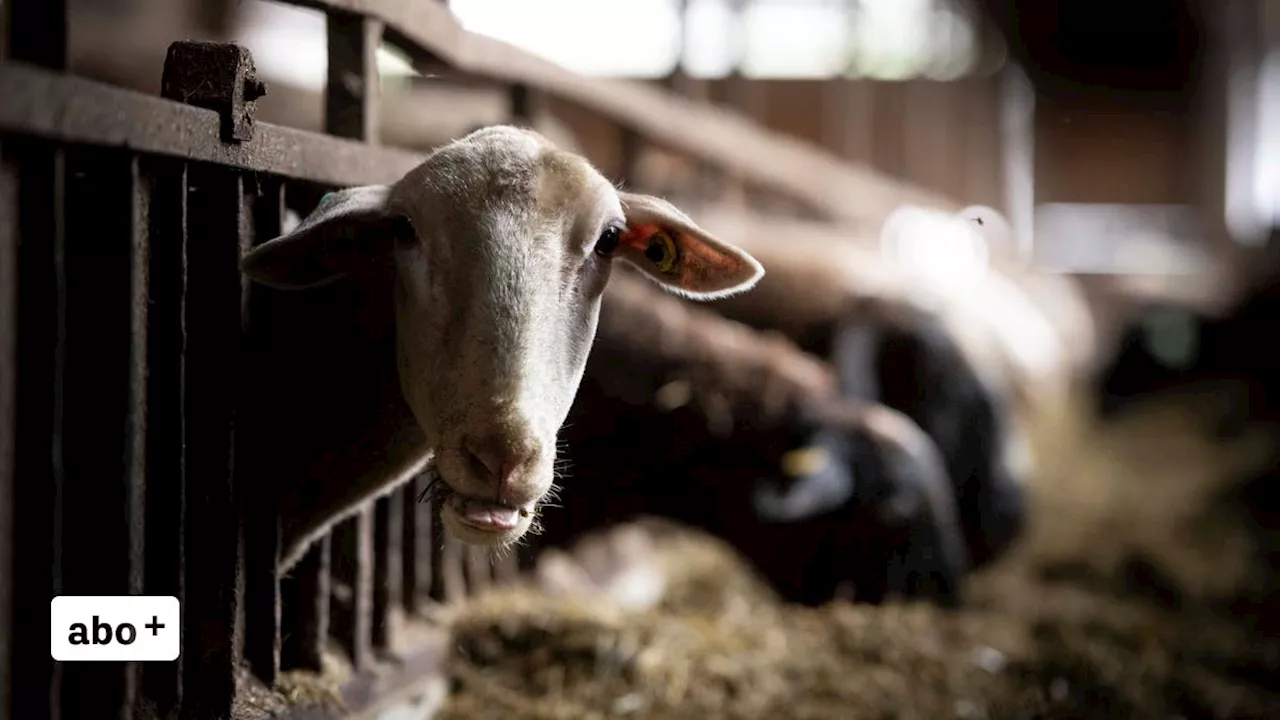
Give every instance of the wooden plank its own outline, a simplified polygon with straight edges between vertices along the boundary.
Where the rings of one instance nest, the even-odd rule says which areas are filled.
[[[229,169],[194,164],[189,170],[188,197],[185,377],[183,385],[188,507],[199,512],[189,512],[185,538],[187,595],[183,612],[185,669],[183,711],[195,718],[225,718],[230,712],[235,692],[235,675],[242,654],[243,529],[235,491],[233,460],[235,402],[238,372],[241,367],[242,278],[238,267],[245,224],[243,178]]]
[[[62,595],[124,595],[130,591],[131,533],[129,523],[132,443],[129,438],[133,303],[134,194],[131,161],[120,153],[77,147],[67,152],[65,183],[65,233],[54,257],[60,260],[58,305],[60,345],[55,361],[54,471],[62,475],[61,531]],[[67,718],[108,714],[129,718],[132,699],[132,671],[129,664],[66,663],[62,669],[61,704]]]

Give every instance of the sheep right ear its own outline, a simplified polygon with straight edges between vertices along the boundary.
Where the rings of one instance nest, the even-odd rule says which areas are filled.
[[[620,196],[628,226],[620,241],[619,255],[669,292],[685,298],[700,301],[715,300],[749,290],[764,276],[764,270],[758,261],[745,251],[726,243],[699,227],[686,215],[667,201],[654,196],[622,192]]]
[[[397,238],[411,230],[407,216],[389,209],[390,186],[372,185],[343,189],[326,195],[315,209],[294,229],[253,249],[241,260],[241,270],[255,282],[278,289],[303,289],[327,284],[390,252]]]

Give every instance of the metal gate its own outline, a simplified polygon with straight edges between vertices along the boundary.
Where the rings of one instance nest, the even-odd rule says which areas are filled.
[[[67,75],[67,0],[8,0],[7,57],[0,64],[0,716],[62,720],[262,717],[243,696],[250,685],[271,687],[284,671],[322,671],[331,639],[354,669],[340,693],[348,709],[358,710],[435,669],[442,655],[431,635],[405,632],[431,609],[515,574],[439,536],[429,504],[414,502],[424,483],[416,481],[335,528],[284,578],[275,572],[280,533],[272,488],[241,389],[250,357],[254,295],[237,267],[244,250],[279,234],[287,209],[305,217],[324,193],[340,187],[393,181],[420,161],[420,155],[378,145],[375,52],[384,37],[408,52],[419,66],[490,79],[509,89],[511,121],[530,122],[543,98],[566,102],[619,129],[615,176],[629,182],[643,141],[682,153],[737,188],[783,196],[816,218],[874,225],[902,201],[949,207],[950,201],[765,132],[738,115],[688,103],[644,84],[585,78],[458,27],[444,3],[427,0],[278,0],[323,10],[328,21],[329,54],[324,135],[254,122],[254,100],[264,93],[247,52],[233,45],[174,43],[164,66],[163,98],[124,90]],[[172,663],[54,663],[45,650],[44,620],[51,596],[116,594],[175,595],[182,601],[182,655]],[[392,664],[380,662],[393,636],[422,638]],[[331,717],[321,707],[289,717]]]
[[[430,674],[441,660],[437,638],[427,636],[392,665],[377,662],[399,624],[423,613],[425,602],[451,600],[515,573],[434,534],[432,505],[413,501],[421,483],[401,489],[333,530],[284,578],[276,574],[279,534],[271,477],[262,477],[252,420],[238,391],[251,360],[246,353],[252,294],[237,265],[245,249],[278,235],[287,208],[305,217],[323,193],[341,186],[395,180],[421,157],[375,144],[375,52],[381,39],[381,22],[330,7],[327,135],[254,123],[253,103],[264,91],[248,52],[234,45],[175,42],[165,63],[162,99],[63,75],[67,17],[64,2],[23,0],[10,4],[9,58],[0,69],[0,353],[0,686],[0,715],[71,720],[110,718],[229,718],[266,716],[242,698],[250,682],[271,687],[283,670],[322,671],[327,642],[336,641],[354,672],[340,691],[348,710],[369,706],[383,694]],[[53,595],[175,595],[181,600],[183,653],[172,663],[54,663],[45,649],[44,619]]]

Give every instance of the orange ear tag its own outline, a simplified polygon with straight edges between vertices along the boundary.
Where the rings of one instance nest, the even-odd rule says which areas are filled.
[[[680,264],[679,248],[670,232],[658,225],[644,224],[630,229],[623,238],[622,242],[645,257],[661,273],[667,275],[678,275]]]

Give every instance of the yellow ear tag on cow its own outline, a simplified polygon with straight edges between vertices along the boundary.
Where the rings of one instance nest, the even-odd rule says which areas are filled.
[[[829,455],[825,449],[819,446],[810,446],[789,451],[782,456],[780,463],[783,473],[789,477],[804,477],[822,471],[830,461]]]

